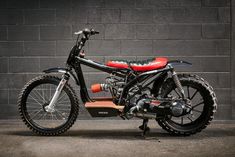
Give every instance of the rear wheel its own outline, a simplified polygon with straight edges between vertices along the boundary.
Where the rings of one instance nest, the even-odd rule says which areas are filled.
[[[74,91],[68,83],[64,86],[52,112],[48,112],[44,107],[48,106],[58,85],[60,82],[60,78],[53,76],[46,75],[44,76],[40,76],[35,78],[28,82],[22,91],[19,96],[18,104],[19,110],[21,117],[27,126],[36,133],[42,135],[57,135],[62,133],[68,130],[74,123],[77,117],[78,113],[78,107],[79,103]]]
[[[185,75],[180,75],[178,76],[183,88],[185,92],[185,96],[191,101],[191,111],[189,114],[179,117],[170,116],[170,115],[165,117],[164,119],[159,119],[157,120],[160,126],[167,131],[172,134],[179,135],[187,135],[194,134],[201,131],[203,129],[208,125],[213,118],[213,116],[216,110],[217,100],[212,88],[206,81],[199,77],[195,75],[191,75],[183,74]],[[171,79],[167,79],[163,86],[161,90],[161,96],[166,98],[167,97],[172,97],[179,98],[181,97],[175,85],[174,81],[170,78]]]

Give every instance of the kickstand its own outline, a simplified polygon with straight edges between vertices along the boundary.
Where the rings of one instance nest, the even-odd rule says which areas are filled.
[[[148,119],[143,119],[143,123],[140,127],[139,125],[139,129],[143,130],[142,134],[140,135],[143,137],[145,137],[146,133],[150,131],[150,128],[146,125],[148,125]]]

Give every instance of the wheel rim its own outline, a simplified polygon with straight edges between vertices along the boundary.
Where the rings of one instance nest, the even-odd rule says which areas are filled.
[[[192,108],[191,113],[185,115],[180,117],[168,116],[168,118],[167,122],[173,124],[175,124],[181,126],[188,126],[195,123],[203,116],[203,112],[205,107],[205,101],[202,92],[201,92],[199,87],[195,86],[196,85],[182,83],[183,88],[185,92],[185,96],[191,101],[191,106]],[[178,91],[177,92],[177,88],[175,88],[172,90],[166,95],[169,96],[169,95],[174,97],[179,98],[181,97]]]
[[[28,117],[29,121],[39,128],[48,129],[52,129],[57,128],[65,124],[69,118],[71,111],[71,101],[68,95],[65,90],[62,90],[62,91],[55,106],[55,111],[53,112],[47,112],[45,109],[46,106],[49,105],[50,101],[54,94],[57,87],[57,84],[44,83],[33,88],[28,94],[28,95],[25,108],[26,108],[26,114]]]

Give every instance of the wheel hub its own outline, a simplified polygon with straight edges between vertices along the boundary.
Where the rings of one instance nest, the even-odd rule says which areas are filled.
[[[55,112],[54,106],[53,108],[51,108],[49,107],[49,103],[45,103],[43,106],[43,110],[46,112],[52,113]]]
[[[176,117],[179,117],[187,114],[191,111],[190,104],[186,103],[187,102],[180,100],[182,101],[176,101],[172,102],[171,109],[172,115]]]

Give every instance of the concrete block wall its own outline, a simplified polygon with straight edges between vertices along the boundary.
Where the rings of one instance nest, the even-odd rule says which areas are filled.
[[[235,104],[234,106],[235,102],[235,78],[234,80],[235,74],[235,0],[230,1],[232,2],[231,7],[231,16],[232,14],[231,20],[232,18],[231,27],[232,31],[231,32],[231,104],[233,104],[232,107],[232,118],[235,119]]]
[[[0,0],[0,101],[0,118],[18,118],[16,101],[19,91],[28,80],[37,75],[44,69],[56,66],[63,66],[70,49],[73,46],[75,37],[72,32],[88,27],[92,27],[101,32],[99,35],[92,37],[85,47],[87,58],[100,62],[105,62],[110,59],[121,58],[134,60],[139,59],[143,59],[155,56],[165,56],[171,59],[182,59],[192,62],[194,66],[188,69],[181,69],[181,71],[190,72],[197,74],[208,80],[215,89],[219,101],[218,112],[215,119],[227,120],[231,120],[235,112],[234,91],[234,58],[234,30],[234,17],[230,16],[234,13],[234,0],[217,0],[20,0]],[[84,67],[85,74],[88,86],[93,83],[101,82],[106,75],[96,70]]]

